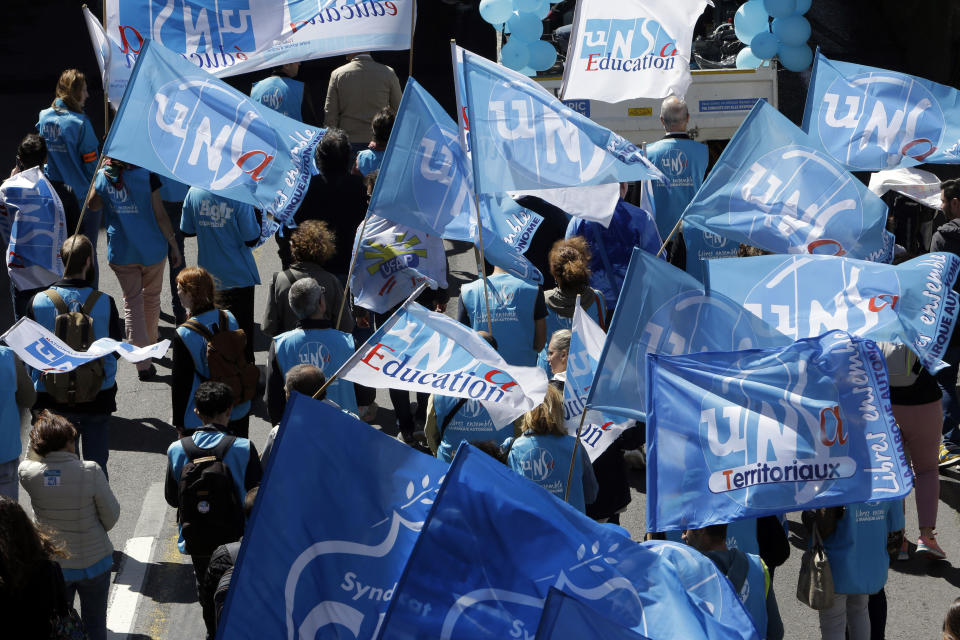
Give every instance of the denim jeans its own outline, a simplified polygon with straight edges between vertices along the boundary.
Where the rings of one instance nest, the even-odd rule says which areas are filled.
[[[107,634],[106,623],[108,598],[111,572],[109,570],[93,578],[65,582],[67,602],[72,605],[75,595],[79,593],[80,601],[80,614],[90,640],[106,640]]]
[[[19,492],[18,471],[19,458],[15,458],[6,462],[0,463],[0,494],[17,501]]]
[[[956,386],[958,371],[958,362],[960,362],[960,346],[950,346],[942,359],[950,365],[936,374],[936,380],[941,389],[943,395],[941,401],[943,409],[943,441],[960,446],[960,398],[957,393]]]
[[[109,438],[110,418],[109,414],[71,412],[68,409],[56,411],[69,420],[76,428],[79,434],[79,445],[78,452],[83,460],[96,461],[107,476],[107,463],[109,455]]]

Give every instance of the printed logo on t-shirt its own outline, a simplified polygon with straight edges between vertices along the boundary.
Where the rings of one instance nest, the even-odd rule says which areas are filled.
[[[520,461],[521,467],[525,476],[535,481],[541,482],[549,479],[555,467],[555,462],[552,455],[548,450],[538,447],[533,448],[521,454]]]
[[[311,342],[302,346],[298,352],[298,359],[301,364],[307,364],[315,366],[325,373],[328,373],[325,369],[331,360],[331,354],[327,346],[319,342]]]
[[[218,228],[224,227],[227,221],[231,219],[234,208],[230,206],[225,202],[219,202],[203,199],[200,204],[199,211],[200,217],[198,221],[199,226]]]
[[[50,487],[55,486],[61,486],[61,470],[48,469],[43,472],[44,480],[44,486]]]

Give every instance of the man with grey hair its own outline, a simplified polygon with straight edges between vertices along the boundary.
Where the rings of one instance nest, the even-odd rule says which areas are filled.
[[[703,183],[709,159],[707,146],[694,141],[687,132],[689,121],[689,112],[684,99],[671,95],[662,102],[660,120],[666,132],[664,138],[647,146],[646,151],[649,160],[657,166],[670,179],[670,185],[653,182],[655,217],[660,237],[667,240],[684,210]],[[679,231],[669,240],[667,254],[671,263],[681,268],[685,267],[684,245]]]
[[[324,290],[315,279],[309,277],[298,280],[291,286],[288,297],[290,307],[299,320],[296,328],[276,336],[271,343],[268,356],[267,391],[267,405],[270,418],[273,423],[279,423],[286,403],[285,376],[298,364],[309,364],[315,366],[326,376],[332,375],[355,352],[352,335],[332,329],[329,319],[325,318]],[[353,382],[337,379],[326,390],[327,395],[340,407],[352,413],[357,414],[357,404]]]

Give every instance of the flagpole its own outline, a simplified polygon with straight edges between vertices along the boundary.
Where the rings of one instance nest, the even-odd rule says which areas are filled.
[[[674,227],[663,242],[662,246],[660,248],[657,253],[657,258],[662,253],[671,239],[676,233],[681,225],[682,221],[682,215],[681,215]]]
[[[110,125],[109,100],[109,80],[104,87],[104,140]],[[107,28],[107,24],[106,15],[107,11],[106,6],[106,0],[102,0],[101,6],[102,12],[102,16],[101,21],[106,38]],[[109,78],[109,64],[105,61],[104,77]]]
[[[90,182],[87,193],[84,199],[79,217],[73,235],[77,235],[80,231],[81,225],[86,212],[88,208],[88,204],[94,191],[96,178],[104,163],[106,156],[101,152],[93,177]],[[64,267],[64,273],[71,273],[70,264],[76,252],[72,252]]]
[[[587,412],[587,408],[585,406],[581,415],[581,420],[577,430],[576,440],[569,468],[567,482],[564,497],[564,501],[569,503],[569,494],[575,462],[578,456],[581,443],[581,433]]]
[[[479,199],[478,195],[474,192],[477,215],[477,232],[479,256],[478,265],[478,274],[483,281],[484,295],[484,302],[487,320],[488,332],[493,336],[492,323],[492,318],[490,310],[488,284],[485,269],[485,260],[483,244],[483,240],[482,223],[480,217]]]
[[[413,73],[414,38],[416,18],[416,0],[411,0],[411,13],[410,36],[409,62],[408,71],[408,77],[412,77]]]
[[[370,215],[369,208],[366,213],[359,232],[359,236],[356,245],[356,249],[353,253],[346,280],[343,296],[338,313],[336,317],[335,329],[339,330],[340,325],[347,298],[350,292],[350,283],[357,259],[357,255],[361,248],[363,237]]]

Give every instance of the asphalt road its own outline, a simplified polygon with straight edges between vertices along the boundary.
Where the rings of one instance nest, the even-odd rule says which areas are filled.
[[[111,427],[111,455],[108,465],[112,487],[122,506],[121,518],[110,534],[116,558],[108,617],[111,638],[168,639],[204,638],[204,632],[194,588],[192,565],[176,548],[175,511],[165,504],[162,490],[166,463],[165,450],[177,435],[170,425],[171,411],[169,390],[171,361],[167,358],[157,362],[159,375],[151,382],[139,382],[132,365],[121,361],[118,374],[118,410]],[[960,571],[950,562],[931,562],[914,559],[893,564],[886,589],[889,609],[886,638],[939,638],[943,614],[960,591]],[[788,638],[819,638],[816,613],[802,605],[794,595],[804,541],[798,514],[790,514],[792,557],[776,571],[774,583]],[[960,563],[960,530],[957,511],[960,506],[960,475],[949,473],[942,478],[938,539],[950,558]],[[634,500],[621,520],[636,540],[642,539],[645,528],[645,483],[643,469],[631,471]],[[468,245],[448,246],[451,291],[456,296],[460,285],[475,278],[473,255]],[[270,427],[262,401],[254,406],[250,429],[251,439],[261,449]],[[272,241],[255,252],[262,280],[266,282],[280,264]],[[100,233],[101,289],[120,300],[120,291],[115,277],[106,265],[106,237]],[[379,391],[377,400],[381,407],[375,423],[388,433],[395,433],[394,418],[386,391]],[[164,284],[160,337],[172,337],[173,329],[168,288]],[[912,548],[918,534],[913,497],[907,500],[907,529]],[[8,326],[12,320],[9,297],[0,295],[0,326]],[[261,334],[256,342],[258,364],[265,364],[267,340]],[[266,286],[257,288],[256,319],[260,318],[265,306]],[[196,241],[187,239],[186,263],[196,264]],[[0,269],[0,289],[6,290],[6,272]],[[456,315],[457,298],[449,304],[447,314]],[[29,499],[22,494],[21,501],[28,505]]]

